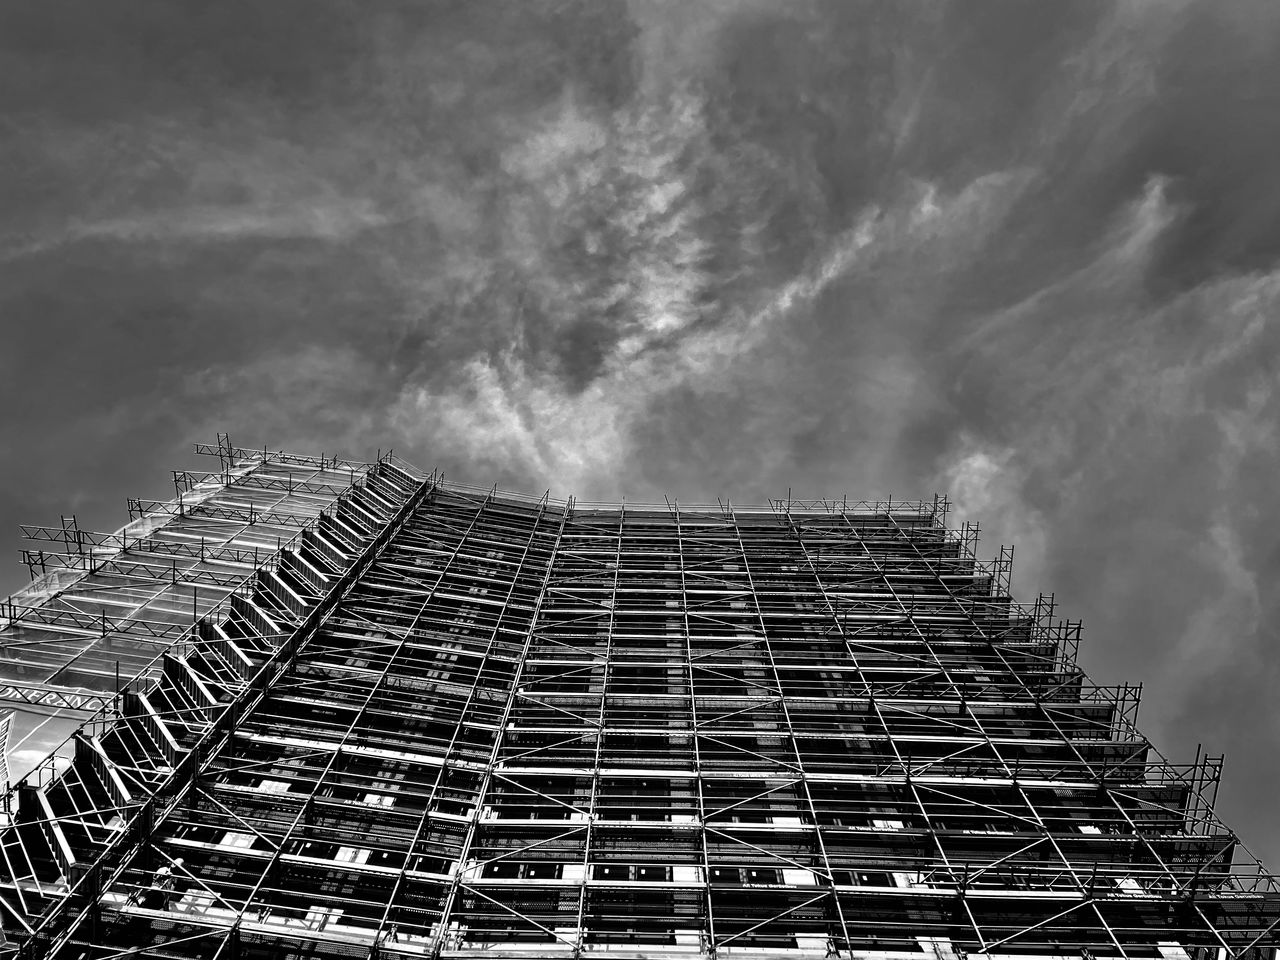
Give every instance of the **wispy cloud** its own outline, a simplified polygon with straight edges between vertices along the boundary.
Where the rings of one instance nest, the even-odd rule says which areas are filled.
[[[89,240],[134,243],[201,241],[230,241],[252,239],[312,239],[335,241],[348,239],[363,231],[385,225],[392,220],[367,198],[334,202],[320,202],[275,208],[207,206],[180,208],[93,221],[70,223],[42,237],[16,238],[0,249],[0,258],[15,259],[49,253],[57,247]]]

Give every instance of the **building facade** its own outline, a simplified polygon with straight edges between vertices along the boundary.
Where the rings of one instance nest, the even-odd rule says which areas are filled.
[[[1136,688],[1093,685],[1074,663],[1078,625],[1055,619],[1051,600],[1022,605],[1009,598],[1010,555],[979,563],[973,528],[947,529],[944,501],[775,501],[763,507],[594,504],[527,498],[446,483],[391,457],[360,465],[220,445],[220,472],[193,479],[204,499],[154,510],[165,522],[98,545],[77,570],[109,604],[107,580],[137,561],[154,597],[174,597],[216,568],[224,582],[151,652],[110,621],[74,655],[51,643],[53,668],[10,697],[96,693],[96,709],[57,752],[9,791],[0,849],[0,920],[8,952],[22,957],[289,960],[338,957],[829,957],[943,960],[965,957],[1271,958],[1279,938],[1280,888],[1212,813],[1219,762],[1169,763],[1135,730]],[[84,580],[41,581],[0,628],[11,681],[29,630],[45,630]],[[177,521],[220,531],[220,560],[189,551],[168,584],[154,557],[185,538]],[[235,489],[256,477],[302,508],[251,518]],[[291,518],[276,550],[253,528]],[[119,625],[152,620],[145,603]],[[115,685],[114,654],[128,677]]]

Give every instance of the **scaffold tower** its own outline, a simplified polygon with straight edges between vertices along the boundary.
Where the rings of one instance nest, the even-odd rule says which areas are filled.
[[[1075,664],[1080,624],[1057,618],[1051,597],[1023,605],[1010,598],[1011,551],[978,561],[976,526],[947,527],[947,501],[775,500],[763,505],[601,504],[511,494],[448,482],[388,454],[368,463],[237,448],[219,436],[217,472],[177,475],[174,502],[133,502],[131,524],[114,534],[89,534],[74,524],[25,528],[33,585],[6,601],[0,625],[0,698],[87,713],[69,740],[7,791],[0,834],[0,957],[78,960],[319,960],[323,958],[823,958],[927,960],[1131,957],[1155,960],[1274,960],[1280,937],[1280,885],[1213,814],[1221,758],[1169,762],[1137,731],[1138,687],[1094,685]]]

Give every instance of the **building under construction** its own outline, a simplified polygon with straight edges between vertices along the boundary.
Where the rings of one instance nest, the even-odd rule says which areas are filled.
[[[1220,762],[1169,763],[1136,731],[1137,688],[1094,685],[1075,664],[1078,624],[1056,620],[1050,600],[1021,605],[1009,598],[1010,553],[979,563],[974,528],[947,529],[945,501],[773,501],[763,507],[603,504],[525,497],[447,483],[388,455],[370,464],[236,448],[220,437],[213,473],[176,473],[173,501],[131,501],[131,523],[109,536],[62,525],[26,528],[33,582],[0,609],[0,696],[86,718],[61,747],[8,790],[0,842],[0,956],[230,960],[455,957],[821,957],[944,960],[955,958],[1271,958],[1280,939],[1280,888],[1212,813]]]

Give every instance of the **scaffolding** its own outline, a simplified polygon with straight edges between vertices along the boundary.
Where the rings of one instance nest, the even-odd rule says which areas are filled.
[[[367,473],[373,464],[233,447],[227,435],[219,435],[216,445],[196,444],[196,453],[219,458],[219,470],[207,473],[173,471],[174,499],[167,501],[130,499],[130,522],[112,534],[81,529],[75,516],[62,516],[58,526],[23,525],[20,532],[32,546],[21,553],[33,582],[0,604],[0,701],[83,714],[108,705],[121,685],[187,632],[195,621],[215,615],[249,580],[266,572],[310,524]]]
[[[1056,619],[1052,597],[1021,605],[1010,597],[1011,552],[979,562],[975,528],[947,529],[945,501],[776,500],[762,507],[589,504],[471,489],[383,457],[373,464],[332,464],[348,481],[308,523],[118,690],[58,751],[5,798],[10,821],[0,834],[0,921],[10,954],[87,960],[376,957],[844,957],[865,960],[958,960],[963,957],[1271,958],[1280,935],[1280,887],[1213,814],[1221,758],[1170,763],[1137,732],[1138,687],[1094,685],[1074,663],[1080,624]],[[290,466],[316,467],[226,446],[222,476]]]

